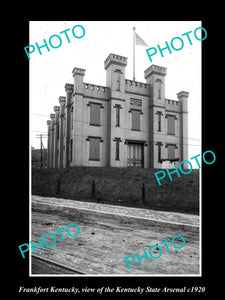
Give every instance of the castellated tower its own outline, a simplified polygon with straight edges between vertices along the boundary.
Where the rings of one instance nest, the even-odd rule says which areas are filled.
[[[85,114],[87,106],[85,106],[84,93],[84,84],[83,82],[86,70],[79,68],[73,68],[72,72],[74,80],[74,85],[71,105],[70,108],[70,119],[68,122],[70,123],[69,128],[70,126],[71,135],[69,143],[70,143],[70,154],[69,161],[70,165],[83,165],[83,154],[85,143],[83,138],[82,133],[88,129],[86,129],[87,121],[86,114]]]
[[[51,120],[47,120],[47,126],[48,128],[47,133],[48,131],[47,136],[47,167],[48,169],[51,168],[51,155],[50,151],[51,147],[51,139],[50,141],[51,137]]]
[[[54,133],[54,154],[55,152],[54,159],[54,167],[56,168],[60,167],[58,165],[59,155],[59,151],[57,151],[59,148],[59,116],[60,108],[59,106],[55,106],[54,108],[55,116]]]
[[[149,158],[150,168],[160,164],[161,159],[167,157],[165,145],[166,139],[166,124],[165,115],[166,117],[165,111],[166,107],[165,102],[165,77],[167,73],[167,69],[156,65],[152,65],[144,72],[145,76],[146,82],[150,86],[149,117],[150,121],[149,128]],[[155,153],[159,153],[156,157]]]
[[[181,147],[180,152],[180,159],[181,161],[186,160],[188,160],[188,101],[189,93],[184,91],[182,91],[177,94],[177,97],[180,103],[180,112],[181,110],[180,116],[181,120],[180,121],[180,143]],[[188,164],[186,163],[183,164],[184,168],[188,168]]]
[[[178,164],[183,160],[188,160],[188,129],[187,100],[189,93],[184,91],[177,94],[178,101],[167,99],[165,96],[165,77],[167,73],[167,69],[161,66],[151,65],[145,72],[146,83],[150,84],[150,126],[149,130],[150,138],[150,167],[161,167],[161,163],[165,160],[171,161],[172,164]],[[187,169],[187,164],[185,163],[182,165]]]
[[[59,149],[58,147],[59,153],[58,164],[59,168],[61,168],[65,167],[65,159],[64,155],[65,151],[65,142],[66,144],[65,135],[65,129],[66,125],[65,118],[65,109],[66,97],[60,96],[59,99],[60,108],[59,115]]]
[[[113,54],[110,54],[107,58],[104,63],[106,71],[106,86],[109,90],[108,113],[108,144],[107,142],[108,155],[107,166],[124,166],[124,156],[125,146],[122,142],[125,137],[125,133],[124,128],[126,127],[125,104],[125,68],[127,64],[127,58],[125,57]],[[117,156],[116,152],[119,147],[120,151],[120,159],[115,159]]]

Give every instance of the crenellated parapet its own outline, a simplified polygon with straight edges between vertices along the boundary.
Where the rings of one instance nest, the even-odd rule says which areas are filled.
[[[109,55],[104,62],[105,69],[108,69],[111,64],[123,66],[127,66],[127,57],[122,56],[114,54],[110,53],[112,54],[109,54]]]

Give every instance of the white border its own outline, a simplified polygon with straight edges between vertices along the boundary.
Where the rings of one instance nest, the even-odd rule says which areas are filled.
[[[202,277],[202,189],[202,168],[200,168],[199,173],[200,176],[199,179],[199,233],[200,237],[199,242],[199,268],[200,274],[87,274],[83,275],[79,274],[75,275],[69,274],[61,274],[63,275],[55,274],[31,274],[31,251],[29,251],[29,277]],[[32,159],[31,146],[30,141],[31,143],[31,116],[30,85],[30,59],[29,62],[29,241],[31,241],[32,217],[31,204],[31,177],[32,163],[31,165]],[[200,155],[202,156],[202,82],[201,85],[201,109],[200,113],[201,133],[200,147],[201,151]],[[201,48],[201,82],[202,80],[202,46]],[[30,20],[29,22],[29,41],[30,39]],[[171,222],[167,223],[180,224],[182,223]],[[187,224],[181,224],[184,225],[189,225]],[[202,27],[202,21],[201,24]]]

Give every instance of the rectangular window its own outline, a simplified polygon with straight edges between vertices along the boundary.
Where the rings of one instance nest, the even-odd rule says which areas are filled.
[[[73,129],[73,110],[74,110],[72,105],[70,112],[70,117],[71,129]]]
[[[102,139],[98,138],[91,137],[89,138],[90,144],[90,153],[89,160],[100,160],[100,140]]]
[[[175,135],[175,118],[177,117],[173,116],[167,115],[168,125],[168,130],[167,134],[174,135]]]
[[[116,148],[116,151],[115,160],[120,160],[120,147],[119,149],[121,140],[120,138],[116,138],[114,139],[116,146],[115,144]]]
[[[118,106],[116,106],[116,126],[120,126],[120,107]]]
[[[161,83],[159,81],[158,92],[158,99],[161,99]]]
[[[140,117],[141,111],[137,110],[131,110],[132,116],[132,130],[135,130],[140,131]]]
[[[72,161],[73,157],[73,139],[71,139],[70,142],[70,161]]]
[[[65,136],[66,132],[66,121],[64,116],[63,118],[63,136]]]
[[[167,154],[168,158],[169,159],[174,159],[175,157],[175,151],[176,145],[167,145],[167,150],[168,156]]]
[[[117,138],[116,143],[116,158],[114,159],[119,160],[119,144],[120,142]]]
[[[162,143],[161,142],[157,142],[158,150],[158,162],[161,162],[161,149]]]
[[[160,99],[161,99],[161,90],[162,80],[158,79],[156,80],[157,84],[157,91],[158,93],[157,98]]]
[[[115,70],[117,71],[117,75],[116,78],[117,76],[116,81],[116,90],[119,91],[120,91],[120,70]]]
[[[160,117],[164,114],[160,111],[158,111],[157,110],[156,115],[159,115],[157,116],[158,120],[158,132],[161,132],[161,124],[162,118]]]
[[[90,103],[90,125],[99,126],[100,126],[100,112],[101,104],[95,103]]]
[[[161,113],[158,113],[158,132],[161,132]]]
[[[115,126],[119,127],[120,125],[120,109],[122,109],[121,105],[120,104],[116,104],[112,107],[115,108],[115,115],[116,113],[115,118],[116,118],[115,122]]]
[[[56,138],[59,139],[59,123],[56,123]]]

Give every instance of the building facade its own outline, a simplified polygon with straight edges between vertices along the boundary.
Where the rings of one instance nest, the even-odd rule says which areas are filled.
[[[106,74],[106,87],[83,82],[86,70],[79,68],[74,68],[72,72],[75,84],[66,83],[65,88],[66,96],[59,96],[59,106],[54,106],[54,113],[50,114],[50,118],[47,122],[48,128],[48,168],[67,168],[71,166],[116,167],[129,167],[161,168],[163,161],[168,160],[176,164],[184,160],[188,160],[188,114],[187,103],[189,92],[182,91],[177,94],[177,100],[170,100],[165,97],[165,78],[167,71],[163,66],[151,65],[144,73],[145,83],[125,79],[125,70],[127,63],[127,58],[119,55],[109,54],[104,63]]]

